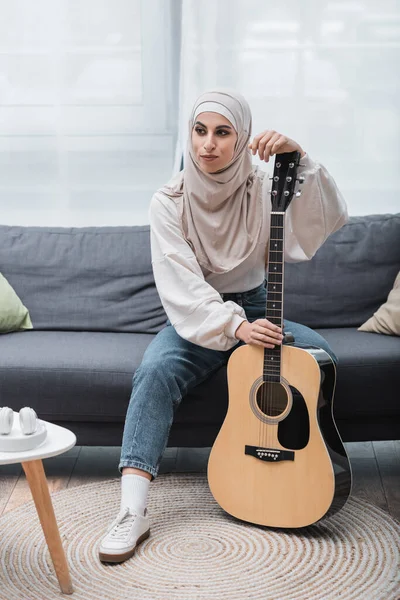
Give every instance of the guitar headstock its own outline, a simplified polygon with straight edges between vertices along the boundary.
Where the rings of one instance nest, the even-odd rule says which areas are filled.
[[[300,162],[300,152],[295,151],[286,153],[276,154],[275,158],[272,188],[271,193],[272,211],[277,212],[285,212],[293,197],[295,190],[296,180],[300,183],[304,182],[304,177],[296,178],[298,166]],[[295,196],[300,196],[302,192],[298,191]]]

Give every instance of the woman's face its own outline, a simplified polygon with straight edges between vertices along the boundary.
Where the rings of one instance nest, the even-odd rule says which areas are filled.
[[[199,113],[196,119],[192,132],[192,146],[195,157],[201,170],[207,173],[213,173],[222,169],[230,162],[233,157],[236,143],[238,136],[233,126],[229,120],[218,113],[210,112]],[[215,158],[207,158],[208,154]]]

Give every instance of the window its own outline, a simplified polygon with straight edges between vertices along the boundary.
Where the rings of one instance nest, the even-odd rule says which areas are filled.
[[[176,56],[172,47],[173,29],[171,0],[35,0],[1,1],[0,35],[2,50],[0,57],[0,210],[2,224],[74,226],[137,224],[146,223],[149,200],[156,189],[171,177],[174,149],[173,91],[171,77]]]

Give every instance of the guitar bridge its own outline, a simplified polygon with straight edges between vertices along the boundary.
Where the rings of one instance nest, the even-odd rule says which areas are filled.
[[[285,460],[289,460],[294,461],[295,454],[294,451],[282,450],[278,449],[258,447],[256,446],[245,445],[245,454],[253,456],[259,459],[264,461],[275,462]]]

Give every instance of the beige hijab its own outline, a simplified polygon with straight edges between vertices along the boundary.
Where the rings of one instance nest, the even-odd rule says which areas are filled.
[[[262,198],[259,192],[262,182],[257,175],[258,168],[252,166],[251,153],[248,148],[252,122],[251,113],[248,103],[240,94],[229,90],[220,89],[202,94],[195,103],[189,121],[189,128],[184,170],[159,190],[177,202],[183,236],[193,250],[200,265],[211,272],[219,273],[228,272],[241,263],[248,257],[257,244],[262,223]],[[203,112],[216,112],[226,117],[234,127],[238,135],[233,157],[226,167],[212,174],[203,172],[200,168],[193,151],[191,140],[193,127],[197,116]]]

